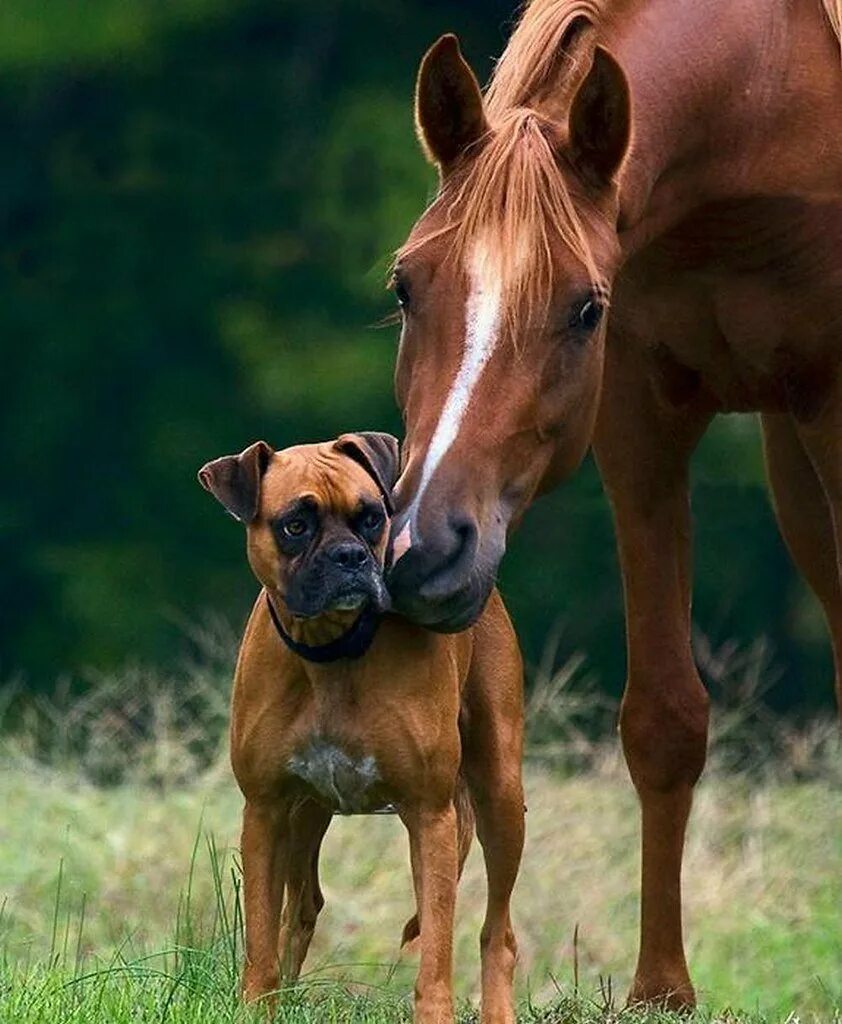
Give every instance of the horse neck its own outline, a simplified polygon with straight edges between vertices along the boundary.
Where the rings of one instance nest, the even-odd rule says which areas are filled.
[[[685,3],[680,0],[620,0],[605,26],[604,41],[620,61],[630,80],[634,107],[633,144],[622,173],[620,202],[625,248],[634,250],[681,219],[689,210],[703,202],[757,195],[785,195],[827,199],[842,197],[842,56],[820,0],[792,3],[787,0],[708,0],[704,3]]]

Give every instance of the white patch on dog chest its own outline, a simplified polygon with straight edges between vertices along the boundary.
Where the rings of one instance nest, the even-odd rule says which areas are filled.
[[[335,744],[323,739],[316,738],[289,759],[288,770],[311,786],[331,805],[344,814],[363,813],[372,810],[372,788],[382,781],[373,755],[355,759]]]

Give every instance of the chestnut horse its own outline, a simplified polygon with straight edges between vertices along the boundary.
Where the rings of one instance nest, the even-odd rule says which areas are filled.
[[[511,528],[531,501],[573,471],[591,443],[614,511],[626,599],[628,678],[621,711],[621,741],[642,809],[642,899],[639,961],[629,998],[685,1006],[695,1002],[683,949],[680,885],[682,852],[693,788],[705,763],[708,701],[690,650],[691,582],[688,459],[714,414],[755,410],[762,414],[766,457],[780,525],[791,552],[824,607],[832,636],[838,692],[842,698],[842,64],[839,41],[841,0],[534,0],[526,9],[483,95],[453,36],[443,36],[425,56],[418,77],[415,118],[423,148],[440,170],[440,190],[398,254],[393,285],[404,316],[395,383],[407,430],[403,473],[398,485],[391,588],[398,609],[435,630],[456,630],[475,620],[488,595]]]

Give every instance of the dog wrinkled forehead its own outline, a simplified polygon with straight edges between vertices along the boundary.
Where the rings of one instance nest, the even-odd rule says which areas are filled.
[[[265,441],[256,442],[238,454],[222,456],[203,465],[197,474],[200,484],[215,497],[234,518],[249,526],[276,513],[295,499],[307,495],[320,504],[347,513],[359,509],[360,503],[374,496],[390,515],[392,510],[391,493],[398,476],[400,465],[398,440],[390,434],[366,431],[343,434],[334,441],[296,446],[277,452]]]
[[[358,513],[361,502],[376,502],[386,505],[380,483],[360,464],[336,449],[334,442],[296,446],[277,453],[267,468],[263,481],[260,504],[260,518],[268,520],[299,502],[303,501],[316,506],[321,512],[333,514],[341,518],[348,518]]]

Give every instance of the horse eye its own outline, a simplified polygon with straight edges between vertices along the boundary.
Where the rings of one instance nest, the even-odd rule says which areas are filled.
[[[394,280],[393,288],[396,299],[401,309],[405,310],[409,307],[410,297],[409,292],[405,282],[401,278],[396,276]]]
[[[295,518],[285,522],[282,528],[284,533],[289,537],[294,538],[298,538],[302,536],[307,532],[308,526],[307,522],[302,518]]]
[[[603,302],[592,292],[585,300],[574,306],[570,321],[570,326],[585,333],[591,333],[596,330],[602,319],[605,307]]]

